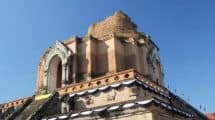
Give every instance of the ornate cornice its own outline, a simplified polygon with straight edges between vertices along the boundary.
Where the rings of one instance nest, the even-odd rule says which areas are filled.
[[[143,75],[137,72],[133,69],[128,69],[130,70],[127,70],[120,72],[114,74],[108,75],[101,77],[88,81],[83,82],[74,84],[63,88],[58,89],[57,91],[59,92],[60,96],[67,94],[78,92],[90,89],[97,88],[103,86],[120,82],[130,79],[134,79],[137,78],[149,86],[158,91],[163,93],[164,94],[168,95],[169,92],[168,91],[166,88],[149,79]]]

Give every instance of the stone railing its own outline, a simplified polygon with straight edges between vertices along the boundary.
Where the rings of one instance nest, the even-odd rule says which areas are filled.
[[[16,116],[20,114],[33,100],[32,96],[31,98],[30,96],[29,99],[28,99],[23,103],[21,107],[19,107],[12,112],[6,119],[7,120],[14,120]]]
[[[0,109],[2,109],[4,111],[8,109],[8,108],[15,107],[19,106],[25,103],[30,97],[25,97],[27,98],[24,98],[13,101],[6,103],[0,104]]]

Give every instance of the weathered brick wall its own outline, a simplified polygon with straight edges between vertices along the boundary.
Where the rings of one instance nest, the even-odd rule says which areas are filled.
[[[104,21],[96,23],[91,26],[88,31],[88,35],[92,35],[94,37],[100,39],[98,40],[102,40],[105,36],[106,35],[111,33],[115,33],[119,35],[119,36],[128,37],[138,37],[138,34],[136,26],[127,15],[126,15],[120,11],[119,11],[114,14],[114,15],[107,18]]]

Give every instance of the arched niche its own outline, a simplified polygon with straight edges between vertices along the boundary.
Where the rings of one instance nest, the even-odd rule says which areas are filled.
[[[72,55],[71,51],[63,44],[61,42],[57,41],[54,46],[51,47],[46,53],[46,57],[44,63],[44,74],[43,85],[47,90],[47,91],[51,92],[57,89],[58,88],[66,86],[69,83],[70,77],[69,73],[71,72],[70,69],[70,67],[72,63],[71,57]]]
[[[48,79],[47,77],[48,81],[47,81],[48,83],[47,84],[48,90],[53,91],[57,88],[63,87],[62,86],[62,62],[61,58],[57,55],[53,57],[50,62],[49,66],[49,70],[47,71],[48,73],[47,72]]]

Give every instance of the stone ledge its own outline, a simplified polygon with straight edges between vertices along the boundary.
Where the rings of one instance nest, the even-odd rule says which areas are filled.
[[[30,97],[26,97],[24,98],[23,98],[9,102],[1,104],[0,105],[0,109],[6,110],[7,109],[12,107],[16,107],[21,105],[25,103],[29,98],[32,98]]]
[[[62,88],[58,89],[57,92],[59,92],[60,96],[62,96],[66,94],[79,92],[82,91],[90,89],[98,88],[99,87],[108,85],[116,83],[130,79],[132,79],[136,78],[141,81],[148,85],[149,86],[160,92],[162,92],[165,96],[169,96],[169,91],[164,87],[149,79],[143,75],[137,72],[133,69],[128,69],[130,70],[127,70],[120,72],[114,74],[108,75],[94,79],[89,81],[85,81],[80,83],[75,84]]]
[[[109,75],[102,77],[97,78],[89,81],[85,81],[80,83],[74,84],[63,88],[59,88],[57,91],[59,92],[60,96],[70,93],[77,92],[89,89],[96,88],[102,86],[103,86],[114,83],[125,80],[134,78],[134,71],[135,70],[132,69],[124,71]]]

